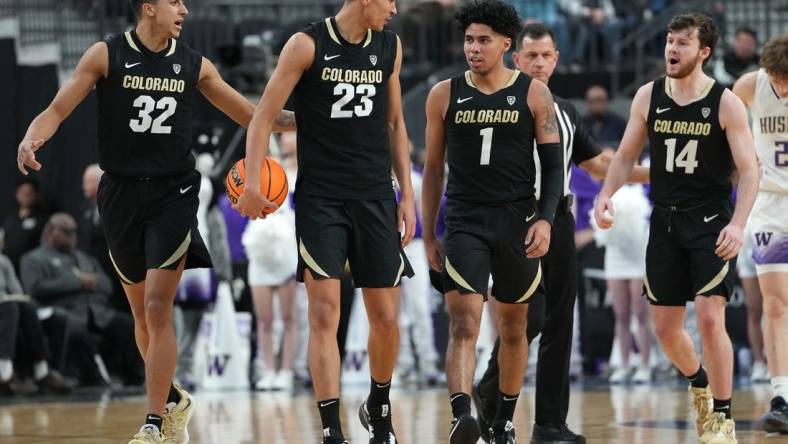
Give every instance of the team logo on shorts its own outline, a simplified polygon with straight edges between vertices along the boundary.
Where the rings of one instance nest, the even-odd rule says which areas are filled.
[[[711,111],[709,107],[706,107],[702,108],[702,116],[705,118],[707,118],[710,114]]]
[[[173,64],[173,69],[176,75],[180,73],[181,69],[181,65],[179,64]]]
[[[507,96],[507,101],[509,105],[513,105],[515,103],[516,99],[516,97],[514,96]]]
[[[373,66],[375,66],[377,62],[377,56],[375,55],[371,55],[370,54],[369,59]]]

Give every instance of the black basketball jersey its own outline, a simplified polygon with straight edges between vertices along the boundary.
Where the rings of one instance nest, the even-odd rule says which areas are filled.
[[[201,68],[202,56],[178,40],[170,39],[167,48],[158,53],[151,52],[139,40],[134,30],[109,37],[105,40],[109,53],[108,76],[97,83],[98,108],[98,145],[99,163],[102,169],[113,175],[136,178],[145,177],[167,177],[194,170],[195,162],[192,153],[192,103]]]
[[[304,72],[294,91],[298,144],[298,177],[296,187],[297,193],[340,199],[386,199],[394,197],[391,169],[392,165],[388,129],[388,81],[393,69],[397,50],[397,36],[391,31],[376,32],[369,30],[365,39],[357,44],[348,43],[337,30],[336,20],[332,17],[310,25],[303,31],[314,40],[315,48],[314,60],[310,68]]]
[[[452,78],[450,100],[445,119],[446,142],[449,171],[446,196],[450,199],[480,203],[506,203],[534,196],[536,171],[534,157],[534,140],[535,136],[534,121],[527,99],[531,78],[515,70],[510,82],[503,89],[488,95],[481,92],[473,85],[469,70],[463,75]]]
[[[666,77],[654,81],[648,118],[648,128],[651,157],[650,176],[652,200],[658,205],[666,207],[673,206],[686,207],[723,199],[729,199],[731,195],[730,177],[734,167],[730,147],[719,120],[720,101],[725,88],[714,81],[703,98],[685,106],[679,106],[668,94]]]

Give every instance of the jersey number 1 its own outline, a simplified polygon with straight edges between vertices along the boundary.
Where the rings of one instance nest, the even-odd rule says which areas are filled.
[[[480,134],[482,137],[482,145],[481,152],[480,165],[490,165],[490,159],[492,143],[493,133],[494,127],[488,127],[480,130]]]
[[[134,108],[140,108],[138,119],[131,119],[129,125],[132,131],[139,133],[144,133],[150,129],[152,134],[171,134],[172,126],[164,126],[163,123],[176,112],[177,102],[174,97],[163,97],[156,102],[151,96],[143,95],[137,98],[133,103]],[[155,120],[149,114],[155,109],[165,109]]]
[[[666,171],[670,172],[674,172],[674,167],[683,168],[686,174],[693,174],[699,163],[696,159],[698,143],[698,140],[689,140],[677,157],[675,153],[677,140],[678,139],[673,138],[664,140],[667,147],[666,158]]]

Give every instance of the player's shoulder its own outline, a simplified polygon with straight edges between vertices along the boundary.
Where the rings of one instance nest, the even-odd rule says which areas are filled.
[[[438,82],[431,88],[428,97],[439,98],[443,97],[448,98],[451,92],[451,85],[454,79],[453,78],[449,78]]]
[[[745,102],[749,102],[755,94],[758,79],[759,71],[754,71],[742,75],[735,83],[732,89],[733,93],[742,98]]]

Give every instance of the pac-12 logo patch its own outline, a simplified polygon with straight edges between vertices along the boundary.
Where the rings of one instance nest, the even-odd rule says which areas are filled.
[[[181,65],[179,64],[173,64],[173,69],[176,75],[180,73],[181,71]]]
[[[371,55],[370,54],[369,59],[373,66],[375,66],[378,60],[376,55]]]
[[[514,96],[507,96],[507,102],[509,105],[513,105],[515,103],[516,99],[516,97]]]
[[[711,111],[709,107],[703,107],[701,111],[703,117],[706,118],[709,116]]]

